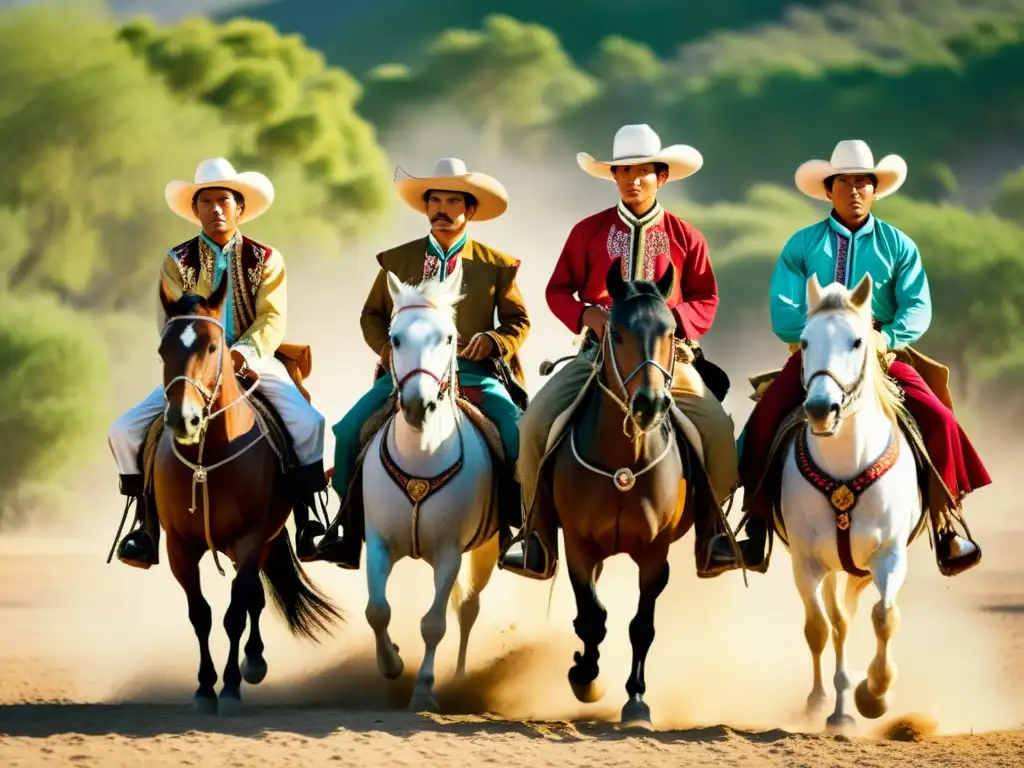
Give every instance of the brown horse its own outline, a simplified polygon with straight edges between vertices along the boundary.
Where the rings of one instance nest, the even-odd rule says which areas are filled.
[[[643,699],[645,691],[645,660],[654,637],[654,606],[669,580],[668,549],[692,527],[694,517],[688,499],[685,467],[693,456],[685,440],[679,440],[671,410],[670,386],[675,367],[675,319],[666,304],[676,274],[671,267],[657,284],[646,281],[623,282],[617,262],[610,268],[606,285],[613,302],[597,359],[598,373],[571,420],[566,436],[549,461],[551,495],[538,494],[538,503],[552,503],[564,536],[565,557],[578,611],[573,627],[584,645],[567,677],[578,700],[588,703],[600,700],[605,690],[599,679],[599,646],[606,634],[606,611],[597,597],[596,586],[606,558],[626,552],[638,566],[640,586],[638,611],[629,628],[633,657],[626,689],[629,699],[621,711],[622,727],[651,729],[650,711]]]
[[[169,566],[187,596],[189,616],[200,645],[199,686],[193,699],[199,711],[228,714],[241,708],[241,680],[254,685],[264,680],[267,670],[259,622],[266,601],[260,575],[293,634],[316,640],[317,632],[329,632],[331,622],[342,619],[342,613],[308,579],[296,557],[284,527],[292,507],[279,454],[263,419],[250,401],[254,387],[244,390],[236,377],[221,315],[228,280],[224,280],[208,299],[190,293],[173,302],[161,284],[161,299],[167,318],[159,349],[164,368],[165,399],[164,423],[153,465],[153,493],[161,525],[165,532]],[[213,614],[201,591],[199,563],[208,549],[223,576],[217,553],[222,552],[233,562],[236,571],[223,624],[231,642],[219,702],[214,689],[218,676],[208,647]],[[240,667],[239,647],[248,614],[252,624]]]

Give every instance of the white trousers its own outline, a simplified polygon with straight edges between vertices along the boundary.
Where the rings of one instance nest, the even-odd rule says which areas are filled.
[[[308,465],[322,460],[325,436],[325,418],[303,396],[291,379],[283,363],[275,357],[260,359],[253,368],[262,377],[258,388],[275,407],[291,436],[300,465]],[[141,403],[118,418],[109,429],[109,444],[120,473],[124,475],[138,475],[138,453],[150,423],[163,413],[165,405],[163,386],[158,386]]]

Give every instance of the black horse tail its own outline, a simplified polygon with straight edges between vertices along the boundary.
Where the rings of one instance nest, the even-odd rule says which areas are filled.
[[[296,557],[286,530],[282,530],[272,543],[261,574],[276,607],[285,619],[293,635],[301,636],[319,643],[318,633],[331,634],[331,625],[339,621],[345,621],[343,613],[309,578]]]

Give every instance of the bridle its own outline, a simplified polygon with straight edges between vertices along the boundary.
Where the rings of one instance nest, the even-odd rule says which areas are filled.
[[[413,376],[424,374],[437,382],[439,389],[436,399],[439,403],[443,401],[450,391],[454,391],[455,357],[455,350],[453,346],[452,354],[443,372],[439,375],[426,368],[419,367],[412,369],[399,378],[395,369],[394,358],[394,349],[392,345],[389,355],[390,369],[393,386],[399,397],[399,404],[403,388]],[[436,305],[429,303],[405,305],[397,310],[394,315],[395,317],[403,311],[410,309],[437,309]]]
[[[623,433],[631,439],[635,440],[660,425],[660,423],[652,425],[645,430],[640,428],[632,414],[632,399],[626,400],[629,396],[627,385],[632,379],[647,367],[651,366],[662,372],[666,379],[666,389],[671,390],[676,362],[676,355],[674,346],[670,365],[671,369],[667,370],[658,362],[651,358],[647,358],[637,365],[624,379],[621,375],[614,352],[613,328],[610,317],[605,326],[603,342],[607,345],[607,351],[617,386],[623,393],[622,398],[602,382],[599,376],[597,380],[600,387],[624,412]]]
[[[210,422],[241,402],[247,402],[261,380],[258,375],[250,387],[243,390],[240,396],[227,405],[215,411],[212,410],[222,387],[225,355],[222,349],[218,362],[217,375],[212,391],[201,382],[186,375],[175,376],[165,386],[163,392],[165,404],[164,417],[165,426],[169,391],[171,386],[180,381],[190,384],[200,393],[204,402],[197,457],[195,464],[183,457],[177,447],[177,441],[172,438],[170,442],[173,454],[193,472],[192,485],[192,505],[189,511],[194,514],[196,510],[196,485],[203,485],[204,513],[204,525],[208,548],[212,553],[215,564],[221,575],[225,573],[219,562],[216,550],[213,544],[210,529],[210,514],[208,476],[210,472],[231,462],[255,446],[268,435],[268,428],[255,408],[252,409],[260,432],[259,436],[228,457],[209,466],[202,464],[207,432]],[[166,321],[161,334],[162,340],[172,324],[183,321],[200,321],[212,324],[220,330],[222,344],[226,343],[227,335],[224,325],[217,319],[206,315],[190,314],[172,317]],[[273,450],[278,452],[272,441],[267,440]],[[284,460],[278,455],[279,460]]]
[[[816,377],[823,376],[832,379],[841,391],[840,412],[836,417],[834,429],[823,433],[815,433],[824,436],[832,436],[838,432],[844,420],[854,413],[866,380],[868,364],[868,354],[872,354],[872,348],[870,343],[865,342],[863,359],[860,371],[856,379],[849,385],[844,384],[831,369],[819,369],[813,372],[809,377],[805,376],[805,365],[806,357],[801,354],[801,372],[805,393]]]

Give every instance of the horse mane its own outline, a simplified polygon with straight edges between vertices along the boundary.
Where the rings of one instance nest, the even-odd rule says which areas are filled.
[[[672,315],[656,283],[646,280],[624,281],[624,293],[613,300],[610,311],[611,315],[620,318],[622,313],[628,311],[633,319],[652,319],[659,314],[663,314],[667,317]],[[637,299],[651,299],[651,302],[643,302],[641,308],[626,310],[627,303]]]
[[[207,301],[204,297],[197,293],[185,293],[168,307],[168,319],[179,316],[196,314],[198,308],[207,306]]]
[[[445,284],[434,280],[427,280],[418,285],[403,284],[393,301],[392,322],[402,308],[416,305],[429,304],[443,315],[447,321],[454,325],[455,319],[456,306],[466,295],[461,292],[454,296]]]
[[[896,419],[896,407],[902,404],[904,397],[896,382],[888,373],[887,366],[882,363],[886,358],[885,353],[880,349],[878,335],[869,333],[867,339],[870,346],[867,364],[873,366],[873,389],[883,411],[890,419]],[[822,297],[818,304],[807,312],[808,321],[821,314],[831,312],[852,313],[860,320],[863,316],[861,309],[850,300],[850,291],[840,283],[832,283],[822,289]]]

